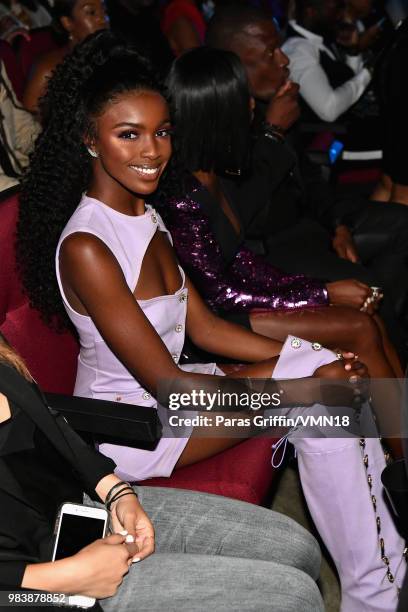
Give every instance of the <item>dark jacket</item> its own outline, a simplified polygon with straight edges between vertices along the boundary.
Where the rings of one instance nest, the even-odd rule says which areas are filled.
[[[294,129],[285,143],[273,142],[262,134],[262,125],[265,109],[261,103],[256,106],[255,131],[257,135],[253,150],[253,172],[240,183],[241,197],[236,201],[241,214],[247,208],[251,209],[245,213],[244,224],[246,236],[265,240],[293,228],[299,224],[301,233],[302,222],[306,221],[308,227],[312,222],[319,230],[330,248],[331,235],[339,224],[352,225],[354,216],[361,209],[362,201],[358,196],[337,195],[332,187],[323,177],[321,167],[309,160],[307,153],[303,151],[298,132]]]
[[[16,371],[7,365],[0,363],[0,392],[6,396],[10,402],[26,414],[56,450],[67,470],[70,479],[78,483],[78,491],[84,490],[95,498],[95,487],[104,476],[113,473],[115,466],[113,461],[105,457],[89,446],[74,432],[63,417],[58,413],[49,409],[34,386],[28,382]],[[53,527],[48,518],[28,499],[19,483],[2,459],[5,443],[0,448],[0,587],[20,586],[26,565],[32,563],[50,561],[43,557],[44,546],[36,539],[35,534],[47,534]],[[14,427],[12,439],[7,441],[9,451],[19,452],[19,429]]]

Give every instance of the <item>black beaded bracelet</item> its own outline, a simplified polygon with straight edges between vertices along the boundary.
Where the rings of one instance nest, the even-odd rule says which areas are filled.
[[[109,503],[115,490],[121,487],[128,488],[132,488],[129,482],[124,481],[120,481],[111,487],[111,488],[108,492],[105,498],[105,505]]]
[[[131,491],[127,491],[127,489],[124,489],[128,492],[124,492],[120,491],[105,505],[109,513],[114,502],[118,501],[120,498],[128,495],[132,495],[137,498],[138,497],[136,493],[133,489]]]

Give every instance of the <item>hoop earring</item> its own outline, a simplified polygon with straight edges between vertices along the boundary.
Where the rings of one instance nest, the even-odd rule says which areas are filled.
[[[98,153],[90,148],[88,147],[87,146],[87,150],[90,155],[94,158],[98,158]]]

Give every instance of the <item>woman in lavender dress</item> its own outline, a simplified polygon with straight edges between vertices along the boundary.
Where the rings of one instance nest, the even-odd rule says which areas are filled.
[[[171,156],[171,130],[168,106],[160,88],[140,57],[117,43],[107,31],[84,41],[60,66],[51,80],[43,108],[44,130],[37,143],[23,189],[18,232],[18,253],[24,283],[32,302],[49,319],[65,310],[78,331],[81,345],[75,393],[161,408],[156,398],[161,381],[172,380],[179,392],[188,392],[192,387],[222,389],[225,381],[235,389],[238,383],[222,373],[215,364],[197,364],[189,370],[178,365],[185,332],[204,350],[252,364],[240,372],[241,377],[297,379],[293,381],[266,380],[267,389],[283,390],[282,406],[317,403],[313,378],[348,379],[351,373],[359,380],[367,375],[366,367],[351,355],[342,361],[320,345],[291,337],[283,344],[217,318],[206,306],[178,264],[166,228],[146,199],[155,191]],[[336,561],[343,583],[343,612],[377,611],[391,612],[395,609],[403,546],[381,497],[380,473],[385,462],[378,438],[365,442],[365,459],[358,439],[349,436],[343,439],[305,438],[296,434],[290,438],[298,451],[300,470],[308,503],[318,527]],[[106,445],[99,449],[117,462],[118,473],[133,480],[168,474],[175,468],[199,461],[238,443],[226,427],[221,438],[163,438],[154,452]],[[381,524],[381,535],[388,565],[380,558],[378,520]],[[333,511],[337,511],[338,529],[332,526]],[[375,510],[369,491],[378,497]],[[370,465],[370,481],[365,472]]]

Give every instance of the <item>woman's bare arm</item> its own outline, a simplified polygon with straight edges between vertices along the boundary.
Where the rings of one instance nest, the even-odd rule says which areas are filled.
[[[45,94],[49,80],[57,64],[61,62],[65,54],[60,49],[49,54],[48,54],[37,63],[32,72],[25,88],[23,96],[23,106],[30,112],[35,114],[38,113],[38,103],[40,98]]]

